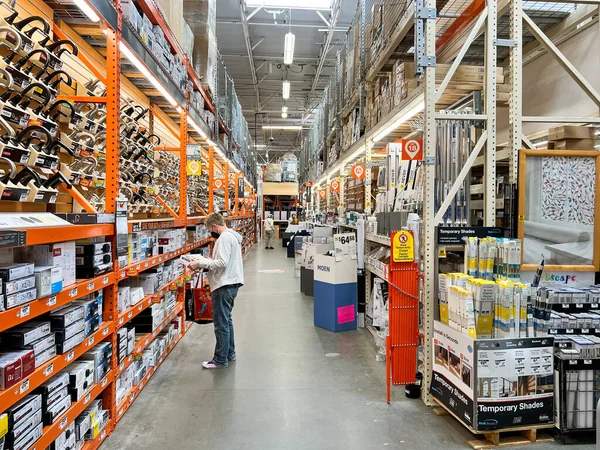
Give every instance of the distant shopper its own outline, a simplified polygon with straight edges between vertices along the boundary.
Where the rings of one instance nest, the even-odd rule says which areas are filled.
[[[205,223],[207,229],[216,240],[213,251],[212,259],[201,257],[190,263],[189,267],[194,270],[208,269],[208,278],[212,296],[213,316],[216,345],[212,360],[203,362],[203,367],[207,369],[228,368],[228,362],[236,360],[236,355],[234,339],[234,331],[232,319],[232,311],[238,290],[244,283],[241,243],[243,238],[239,233],[227,227],[223,216],[218,213],[212,213],[207,216]]]
[[[288,221],[288,224],[291,225],[296,225],[299,223],[298,219],[296,215],[296,213],[292,213]]]
[[[266,236],[266,245],[265,249],[274,249],[272,246],[272,241],[275,229],[274,226],[274,222],[272,214],[268,213],[264,223],[264,227]]]

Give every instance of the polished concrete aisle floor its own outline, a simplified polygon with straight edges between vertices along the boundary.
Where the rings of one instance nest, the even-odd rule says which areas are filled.
[[[280,246],[274,250],[254,249],[245,260],[245,284],[235,302],[234,319],[238,360],[224,370],[202,370],[201,362],[212,357],[214,345],[213,325],[194,325],[153,377],[102,447],[103,450],[193,450],[200,449],[301,450],[374,449],[465,449],[471,436],[450,417],[437,417],[419,400],[406,399],[401,388],[394,388],[392,406],[385,402],[385,364],[375,360],[376,348],[371,334],[365,329],[335,334],[313,326],[313,300],[299,293],[299,280],[294,278],[293,260],[286,258],[284,250]],[[536,445],[534,450],[557,449],[556,444]],[[578,446],[578,449],[592,450],[593,446]]]

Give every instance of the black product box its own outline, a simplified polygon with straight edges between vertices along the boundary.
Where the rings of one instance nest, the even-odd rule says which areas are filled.
[[[39,439],[40,439],[43,433],[43,423],[39,423],[34,429],[20,440],[14,445],[13,450],[25,450],[29,448]]]
[[[57,343],[57,354],[63,354],[69,351],[84,341],[85,337],[84,331],[83,331],[70,338],[66,340],[62,343]]]
[[[24,397],[21,401],[10,407],[6,412],[8,416],[9,428],[13,429],[20,426],[21,422],[27,419],[38,410],[42,408],[42,394],[33,394]]]
[[[51,410],[61,403],[65,398],[69,396],[68,388],[70,387],[66,386],[54,392],[49,397],[43,397],[43,408],[42,408],[44,412]]]
[[[42,397],[46,399],[50,397],[63,388],[67,387],[69,384],[69,374],[65,372],[61,372],[55,376],[47,382],[42,385],[37,389],[36,388],[36,393],[41,393]]]
[[[21,421],[18,427],[13,427],[5,436],[5,448],[11,449],[10,448],[14,447],[15,443],[18,442],[26,436],[34,428],[39,424],[42,423],[42,410],[40,409],[34,412],[26,419]]]
[[[36,356],[43,352],[52,346],[54,346],[56,342],[55,338],[55,334],[51,332],[51,333],[29,344],[19,347],[14,347],[14,348],[26,350],[33,350]]]
[[[53,345],[41,353],[35,355],[35,365],[36,369],[42,365],[49,361],[57,355],[57,351],[56,346]]]
[[[73,224],[105,224],[114,223],[115,219],[114,214],[106,214],[102,213],[98,214],[84,213],[57,213],[55,215]]]
[[[43,338],[51,333],[51,327],[50,322],[45,321],[43,322],[29,322],[22,326],[9,330],[1,335],[2,346],[22,348],[38,340]]]
[[[70,387],[74,387],[79,385],[83,383],[87,378],[93,375],[94,371],[94,365],[93,361],[78,361],[70,365],[66,370],[69,375],[69,383]]]
[[[101,321],[99,316],[97,315],[95,316],[94,316],[90,319],[85,321],[85,326],[84,331],[85,337],[87,337],[99,330]]]
[[[76,266],[76,274],[77,278],[93,278],[103,274],[109,272],[113,269],[113,262],[108,262],[110,263],[102,264],[96,267],[89,267]]]
[[[90,256],[99,254],[110,253],[111,251],[111,245],[110,241],[105,243],[81,244],[76,244],[76,256]]]
[[[73,305],[82,306],[84,309],[84,320],[88,320],[99,313],[99,305],[97,299],[93,299],[91,300],[79,300],[72,303]]]
[[[37,290],[34,286],[34,288],[27,290],[14,293],[6,296],[5,299],[5,303],[6,309],[13,308],[19,306],[37,299]]]
[[[59,402],[55,404],[52,408],[44,412],[44,424],[49,425],[53,424],[56,420],[59,417],[67,411],[72,405],[71,398],[67,392],[67,396]]]
[[[63,450],[74,448],[68,444],[75,439],[75,424],[73,421],[56,439],[50,446],[50,450]]]
[[[110,360],[105,360],[95,369],[94,378],[94,383],[98,383],[106,376],[110,369]]]
[[[97,367],[105,361],[109,362],[112,355],[112,344],[109,342],[102,342],[92,349],[85,353],[80,357],[80,360],[89,360],[94,361],[94,366]]]
[[[63,308],[61,308],[52,312],[49,317],[52,325],[53,330],[56,329],[63,329],[67,327],[73,323],[80,320],[84,318],[85,311],[83,307],[78,305],[70,305]]]
[[[85,330],[85,320],[81,319],[77,321],[62,329],[56,329],[55,333],[56,335],[56,344],[62,344],[67,340],[80,333]]]
[[[76,264],[78,267],[93,268],[98,267],[98,266],[112,262],[112,253],[103,253],[99,254],[86,256],[76,256]]]
[[[69,393],[73,402],[79,401],[85,394],[94,384],[94,375],[93,373],[88,377],[81,383],[75,387],[69,388]]]
[[[78,441],[82,440],[85,435],[91,426],[91,416],[88,412],[84,412],[78,416],[75,421],[75,432],[76,440]]]
[[[26,276],[26,277],[18,279],[12,281],[8,281],[3,284],[3,291],[4,295],[8,295],[24,291],[29,290],[36,287],[35,276]]]
[[[28,263],[22,263],[18,264],[0,264],[0,277],[5,283],[33,275],[34,273],[34,264]]]

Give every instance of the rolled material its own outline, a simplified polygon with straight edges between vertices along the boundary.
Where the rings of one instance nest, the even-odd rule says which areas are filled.
[[[524,232],[525,236],[540,239],[547,242],[558,243],[583,242],[592,240],[589,232],[568,228],[568,225],[562,226],[558,226],[529,221],[525,221],[524,226]]]

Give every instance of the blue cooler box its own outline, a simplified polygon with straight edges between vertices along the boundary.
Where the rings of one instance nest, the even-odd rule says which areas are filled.
[[[335,332],[353,330],[357,328],[357,262],[346,256],[340,261],[336,261],[335,257],[323,255],[316,255],[314,263],[314,325]]]

